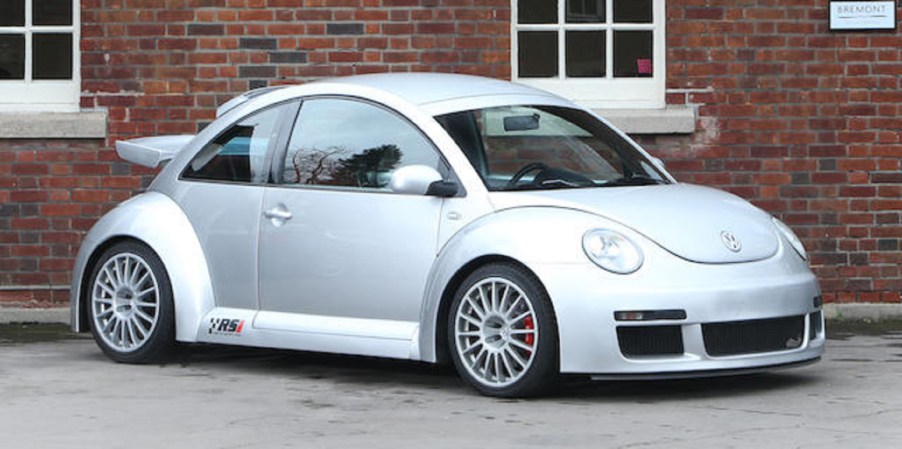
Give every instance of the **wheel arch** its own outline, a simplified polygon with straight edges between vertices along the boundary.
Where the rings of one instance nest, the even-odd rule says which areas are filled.
[[[538,285],[549,298],[551,298],[542,280],[535,271],[525,264],[513,257],[500,254],[485,254],[471,260],[459,268],[445,285],[435,312],[434,330],[429,335],[432,345],[432,357],[427,360],[440,364],[446,364],[450,362],[450,356],[447,337],[448,316],[456,292],[467,277],[481,267],[495,263],[504,263],[514,265],[524,270],[537,281]],[[552,319],[556,320],[553,301],[550,300]]]
[[[146,245],[146,243],[134,238],[130,236],[117,235],[112,237],[96,246],[84,264],[84,272],[80,277],[75,308],[74,313],[78,315],[72,320],[73,326],[77,326],[76,332],[80,332],[88,329],[87,324],[89,319],[88,312],[89,283],[91,272],[93,272],[93,268],[105,251],[118,243],[131,240]]]
[[[129,200],[105,215],[92,227],[82,244],[75,262],[72,279],[70,298],[71,327],[74,332],[81,332],[87,329],[88,309],[88,285],[93,267],[106,249],[121,241],[133,240],[145,245],[157,254],[163,263],[171,283],[175,312],[176,340],[187,342],[196,341],[200,320],[215,304],[211,280],[205,257],[194,229],[179,206],[167,196],[157,192],[148,192]]]
[[[450,299],[464,278],[480,266],[493,262],[509,262],[521,267],[534,277],[550,299],[552,310],[557,320],[557,304],[550,292],[548,281],[543,275],[545,266],[589,263],[582,248],[582,236],[586,231],[599,223],[600,217],[581,211],[555,207],[517,207],[487,215],[469,224],[444,245],[433,266],[424,293],[417,347],[417,359],[428,362],[441,362],[446,360],[446,339],[444,333]]]

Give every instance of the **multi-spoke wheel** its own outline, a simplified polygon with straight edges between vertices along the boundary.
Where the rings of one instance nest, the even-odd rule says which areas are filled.
[[[94,266],[88,290],[89,300],[89,324],[94,338],[103,351],[114,360],[122,362],[143,363],[156,361],[167,355],[174,342],[174,324],[171,288],[167,274],[159,258],[152,250],[136,242],[126,241],[115,244],[104,252]]]
[[[483,394],[503,397],[526,396],[540,392],[552,382],[557,374],[557,331],[552,309],[546,293],[539,283],[529,272],[513,264],[489,264],[478,269],[465,280],[456,295],[449,314],[448,336],[452,358],[460,375]]]

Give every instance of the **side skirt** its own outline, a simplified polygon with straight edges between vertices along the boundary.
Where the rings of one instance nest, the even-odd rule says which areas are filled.
[[[229,308],[214,308],[199,323],[197,334],[198,342],[348,354],[403,359],[420,360],[419,339],[419,323],[414,322],[323,316]]]

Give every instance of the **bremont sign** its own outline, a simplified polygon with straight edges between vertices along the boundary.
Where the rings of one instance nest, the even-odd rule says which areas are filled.
[[[894,1],[831,1],[829,18],[830,22],[830,30],[894,30],[896,26],[896,6]]]

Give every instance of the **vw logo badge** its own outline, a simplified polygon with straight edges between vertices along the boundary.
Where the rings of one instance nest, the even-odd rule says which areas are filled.
[[[726,248],[733,252],[739,252],[742,247],[741,242],[736,236],[731,233],[727,231],[721,231],[721,239],[724,244]]]

